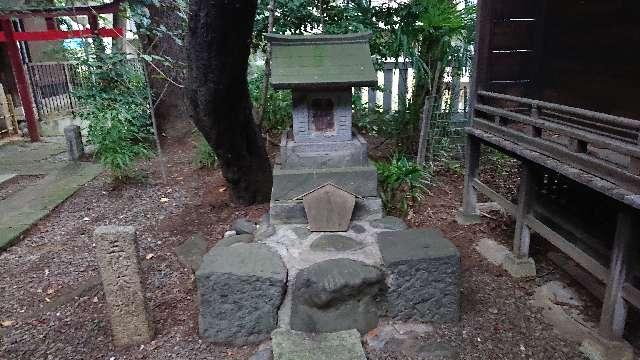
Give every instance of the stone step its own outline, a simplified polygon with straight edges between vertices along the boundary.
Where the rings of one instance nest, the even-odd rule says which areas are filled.
[[[367,360],[361,342],[359,332],[355,329],[333,333],[313,334],[283,329],[276,329],[272,334],[272,343],[274,360]]]
[[[0,202],[1,211],[0,216],[0,249],[4,249],[10,246],[19,236],[36,222],[48,214],[57,206],[78,190],[82,186],[98,175],[102,170],[101,165],[86,163],[69,164],[57,171],[50,174],[36,184],[28,187],[12,195],[8,198]]]

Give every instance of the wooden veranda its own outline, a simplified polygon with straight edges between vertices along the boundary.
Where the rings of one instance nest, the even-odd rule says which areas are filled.
[[[621,341],[624,331],[628,304],[640,309],[639,270],[634,261],[639,253],[637,246],[640,241],[640,120],[640,108],[636,98],[640,70],[634,63],[632,44],[640,43],[640,32],[633,14],[640,14],[640,2],[632,0],[596,1],[541,1],[479,0],[474,81],[471,100],[474,118],[467,129],[465,186],[462,219],[471,222],[478,219],[478,193],[500,204],[516,221],[512,255],[517,259],[529,259],[530,232],[539,234],[606,286],[599,328],[600,335],[607,340]],[[490,146],[521,161],[521,172],[517,204],[479,181],[481,145]]]

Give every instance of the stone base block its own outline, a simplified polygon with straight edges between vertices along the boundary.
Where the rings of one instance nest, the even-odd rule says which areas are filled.
[[[624,341],[610,341],[600,337],[593,337],[584,340],[581,345],[580,350],[588,360],[634,360],[634,354],[633,347],[628,343]]]
[[[360,335],[356,330],[351,330],[332,333],[318,334],[308,334],[301,332],[282,329],[276,329],[272,335],[272,341],[274,360],[367,360],[361,344]]]
[[[409,320],[425,322],[447,322],[458,321],[459,317],[460,269],[460,256],[456,247],[437,230],[427,229],[410,229],[412,230],[381,232],[377,240],[387,273],[387,298],[389,315],[395,319],[405,321]]]
[[[241,345],[260,342],[269,338],[270,334],[277,326],[277,313],[284,296],[287,274],[285,266],[279,255],[266,245],[241,243],[230,247],[215,247],[203,258],[201,266],[196,275],[199,298],[199,331],[201,336],[211,341],[221,343],[230,343]]]
[[[536,277],[536,270],[535,261],[531,258],[519,258],[512,254],[514,253],[509,252],[504,258],[502,266],[513,278],[519,278]]]
[[[332,259],[317,263],[299,271],[295,278],[293,289],[290,325],[292,329],[312,333],[323,333],[347,330],[355,328],[364,334],[376,327],[378,323],[378,308],[376,299],[384,284],[384,276],[381,270],[376,267],[357,261],[349,259]]]
[[[302,200],[276,201],[272,200],[270,204],[270,220],[272,224],[307,224],[307,217]],[[362,220],[372,220],[381,218],[383,215],[383,208],[381,199],[377,197],[370,197],[362,199],[357,198],[351,221]]]
[[[476,224],[481,223],[482,221],[480,214],[474,214],[472,215],[466,214],[461,210],[456,213],[455,219],[457,223],[464,226]]]
[[[367,166],[369,161],[366,141],[359,134],[354,134],[354,138],[350,141],[336,142],[326,142],[304,143],[298,142],[288,139],[286,133],[281,143],[281,151],[280,158],[283,169],[318,169]]]
[[[377,172],[375,166],[368,164],[367,166],[324,169],[302,169],[288,170],[276,165],[273,171],[273,182],[272,195],[271,199],[275,201],[282,200],[292,200],[319,187],[328,183],[331,183],[346,191],[350,192],[360,197],[373,197],[377,196]]]

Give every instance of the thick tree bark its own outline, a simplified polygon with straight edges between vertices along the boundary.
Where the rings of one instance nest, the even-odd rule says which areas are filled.
[[[271,167],[264,143],[253,120],[251,101],[249,95],[247,78],[248,60],[257,0],[191,0],[187,50],[189,68],[187,79],[187,92],[192,111],[192,120],[212,147],[219,158],[224,176],[230,186],[234,200],[242,205],[268,201],[270,196],[272,181]]]
[[[170,138],[183,138],[191,134],[193,126],[189,119],[188,103],[185,89],[178,86],[165,79],[165,76],[180,84],[185,84],[185,69],[182,64],[186,61],[185,46],[175,41],[173,37],[166,33],[161,33],[158,37],[146,35],[141,36],[141,40],[145,54],[162,56],[171,59],[172,65],[166,65],[154,60],[154,65],[159,68],[162,74],[152,67],[147,67],[149,74],[149,81],[152,91],[155,108],[154,113],[157,119],[159,131]],[[179,8],[174,0],[160,0],[158,6],[154,5],[147,6],[151,21],[150,27],[157,28],[164,27],[169,31],[179,34],[184,31],[184,20],[179,14]]]

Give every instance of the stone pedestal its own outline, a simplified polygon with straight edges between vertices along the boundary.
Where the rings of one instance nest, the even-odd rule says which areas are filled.
[[[505,257],[502,264],[503,268],[514,278],[519,278],[536,277],[536,269],[535,262],[531,257],[523,258],[519,258],[512,254],[514,253],[509,252]]]
[[[140,278],[135,239],[136,235],[134,227],[103,226],[97,228],[94,233],[94,238],[96,245],[96,252],[105,295],[110,317],[112,337],[115,347],[121,347],[142,344],[150,342],[154,336],[146,309]]]
[[[628,343],[624,341],[612,341],[596,336],[585,339],[582,343],[580,349],[587,359],[592,360],[634,360],[634,351],[632,346]]]
[[[229,247],[215,247],[203,258],[202,263],[196,275],[200,305],[199,330],[201,336],[213,342],[230,343],[240,345],[260,342],[269,338],[270,333],[276,328],[278,309],[283,299],[287,275],[287,271],[279,255],[266,245],[238,243]]]
[[[298,272],[296,276],[293,288],[290,326],[294,330],[317,333],[332,332],[356,328],[363,334],[376,327],[378,322],[378,307],[376,298],[384,283],[383,273],[377,268],[358,261],[347,259],[332,259],[317,263]]]
[[[290,139],[287,133],[283,134],[281,142],[281,147],[280,160],[283,169],[318,169],[368,166],[369,162],[368,157],[367,144],[364,138],[360,135],[354,132],[352,139],[339,142],[301,142]]]
[[[301,332],[282,329],[276,329],[272,335],[272,341],[274,360],[367,360],[361,344],[359,332],[353,330],[324,334],[308,334]]]
[[[64,128],[64,133],[67,144],[68,150],[69,159],[72,161],[78,161],[84,154],[84,147],[82,139],[81,130],[80,126],[76,125],[69,125]]]
[[[415,229],[400,231],[391,231],[379,233],[377,240],[387,273],[387,296],[389,315],[397,320],[409,320],[427,322],[446,322],[457,321],[459,316],[460,270],[460,256],[458,251],[450,241],[444,238],[439,231],[430,229]]]

